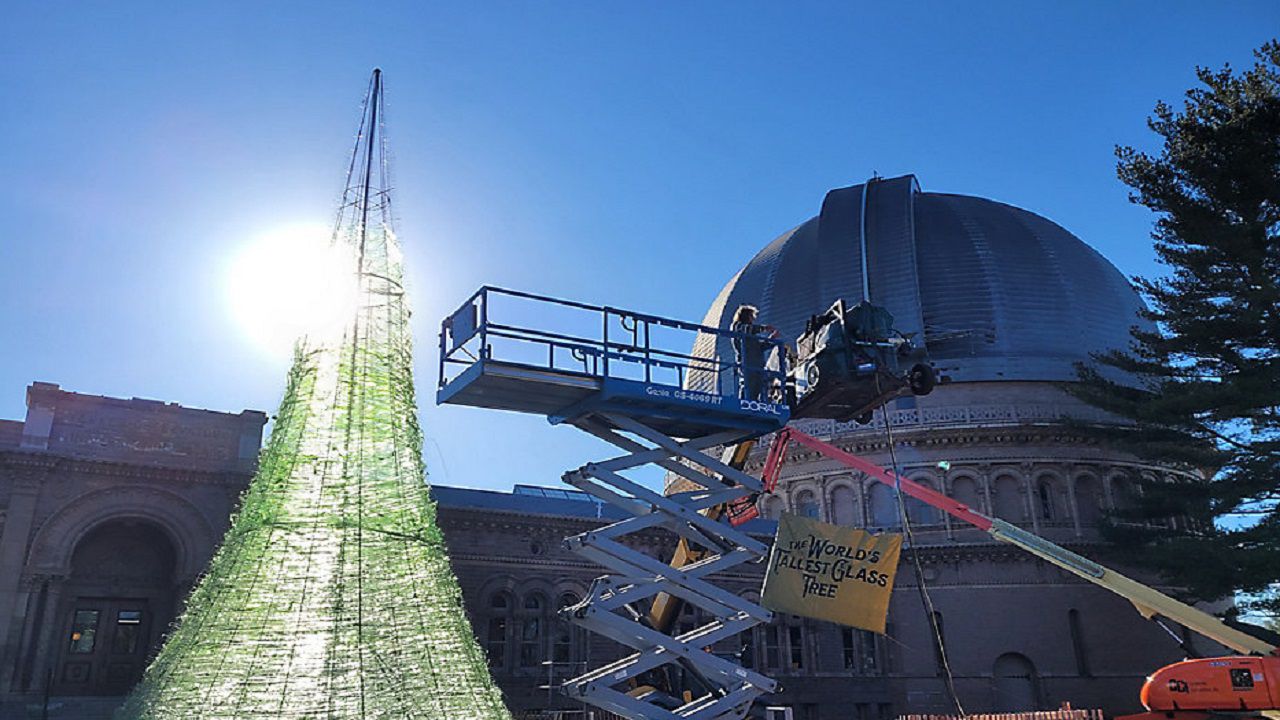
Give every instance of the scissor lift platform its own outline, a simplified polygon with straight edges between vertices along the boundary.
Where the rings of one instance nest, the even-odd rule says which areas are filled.
[[[733,336],[733,332],[601,306],[596,306],[485,286],[443,322],[440,338],[440,380],[436,402],[538,414],[558,425],[589,414],[621,414],[671,437],[696,438],[731,429],[759,435],[783,428],[790,416],[786,404],[740,398],[736,391],[743,375],[757,373],[763,386],[784,381],[783,369],[749,368],[734,361],[693,357],[689,352],[698,333]],[[689,373],[711,373],[729,394],[688,391],[682,386]],[[777,345],[777,341],[756,338],[751,341]]]
[[[739,387],[781,387],[787,374],[781,342],[653,316],[485,286],[442,323],[437,402],[539,414],[556,424],[570,424],[627,452],[621,456],[587,464],[562,476],[565,482],[627,512],[628,518],[566,539],[566,547],[614,572],[596,579],[583,602],[560,613],[571,622],[633,649],[633,653],[563,683],[562,691],[597,707],[636,720],[735,720],[744,717],[756,696],[776,690],[775,681],[709,651],[709,647],[770,619],[770,612],[707,581],[707,576],[765,556],[765,544],[702,512],[760,491],[762,483],[712,454],[717,449],[784,428],[790,414],[785,404],[740,397]],[[633,548],[627,536],[661,529],[707,551],[699,562],[675,569]],[[662,592],[698,608],[708,621],[691,631],[672,635],[644,623],[649,603]],[[736,343],[763,342],[763,357],[774,357],[774,367],[748,367],[734,359],[693,357],[690,350],[700,334],[728,337]],[[665,495],[623,474],[652,464],[687,480],[695,490]],[[701,683],[688,693],[645,690],[645,676],[674,664]],[[691,374],[704,374],[697,386],[721,388],[720,394],[684,390]]]

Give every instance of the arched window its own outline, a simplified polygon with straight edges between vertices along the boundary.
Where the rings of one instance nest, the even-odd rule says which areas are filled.
[[[778,520],[781,516],[784,505],[783,500],[779,497],[775,495],[766,495],[762,501],[761,506],[761,514],[765,519]]]
[[[859,525],[856,515],[856,497],[853,489],[848,486],[840,485],[831,492],[831,514],[833,523],[842,526],[855,526]]]
[[[984,512],[983,506],[976,482],[970,477],[956,477],[951,484],[951,497],[957,501],[964,504],[974,510]]]
[[[874,483],[868,490],[868,499],[870,523],[873,527],[882,529],[900,526],[900,519],[893,490],[884,484]]]
[[[815,519],[819,519],[819,508],[815,493],[810,490],[802,490],[796,497],[796,510],[797,514],[803,517]]]
[[[533,592],[524,596],[519,625],[519,667],[530,668],[539,666],[545,659],[543,645],[547,616],[547,601],[541,593]]]
[[[552,639],[552,662],[569,665],[578,662],[582,659],[581,644],[581,630],[560,615],[554,622],[554,633]],[[558,603],[559,608],[563,609],[578,604],[578,599],[573,593],[566,593],[560,596]]]
[[[507,648],[511,614],[513,609],[510,595],[505,592],[496,592],[489,598],[488,617],[486,625],[485,646],[489,667],[497,669],[506,667],[507,661]]]
[[[915,525],[935,525],[940,523],[940,517],[936,509],[919,500],[903,495],[907,508],[909,520]],[[919,484],[931,490],[935,489],[931,481],[920,478],[914,480]]]
[[[1004,475],[996,478],[993,489],[993,503],[996,516],[1010,522],[1018,523],[1026,520],[1020,481],[1012,476]]]
[[[1052,521],[1056,519],[1058,515],[1054,490],[1053,485],[1051,480],[1047,478],[1041,478],[1037,484],[1037,493],[1036,498],[1038,515],[1040,519],[1046,521]]]

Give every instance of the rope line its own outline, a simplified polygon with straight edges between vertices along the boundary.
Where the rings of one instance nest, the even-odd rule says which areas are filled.
[[[954,677],[934,605],[928,590],[918,549],[901,486],[901,480],[890,419],[887,410],[887,401],[881,401],[880,410],[884,425],[894,479],[894,490],[900,517],[911,553],[912,564],[919,594],[934,640],[944,674],[945,684],[951,700],[960,716],[964,716],[966,713],[956,691]],[[879,392],[879,377],[875,381]]]

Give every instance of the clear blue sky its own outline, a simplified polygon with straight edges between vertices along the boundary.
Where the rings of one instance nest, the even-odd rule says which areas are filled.
[[[987,196],[1047,215],[1092,244],[1127,273],[1153,273],[1146,211],[1130,205],[1114,174],[1113,144],[1153,145],[1144,120],[1157,99],[1176,100],[1193,82],[1194,65],[1248,64],[1252,50],[1280,29],[1280,3],[1269,1],[1210,3],[1131,2],[837,3],[260,3],[7,3],[0,28],[0,302],[0,418],[22,418],[26,384],[42,379],[85,393],[148,397],[219,410],[275,409],[287,362],[264,354],[231,319],[226,296],[228,258],[268,227],[330,220],[368,72],[376,65],[385,69],[401,232],[407,250],[418,336],[418,380],[433,481],[478,487],[509,487],[513,482],[556,483],[561,472],[602,455],[598,444],[537,418],[433,405],[438,320],[477,286],[487,282],[698,320],[721,285],[767,241],[816,212],[825,190],[880,175],[916,173],[924,189]]]

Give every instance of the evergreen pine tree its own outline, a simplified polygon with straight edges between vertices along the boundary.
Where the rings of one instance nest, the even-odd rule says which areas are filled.
[[[1156,570],[1194,599],[1221,598],[1237,591],[1264,593],[1280,579],[1280,340],[1280,43],[1273,40],[1255,52],[1256,64],[1246,71],[1196,69],[1201,85],[1188,91],[1181,111],[1160,101],[1147,124],[1164,142],[1156,156],[1127,147],[1117,148],[1119,178],[1132,189],[1130,199],[1157,213],[1153,234],[1157,258],[1168,270],[1163,276],[1135,278],[1155,328],[1134,330],[1131,349],[1097,356],[1098,365],[1080,368],[1082,382],[1072,388],[1078,396],[1128,421],[1125,427],[1106,430],[1107,440],[1175,470],[1176,482],[1147,482],[1132,507],[1114,514],[1106,530],[1125,559]],[[1280,609],[1273,593],[1259,604]]]

